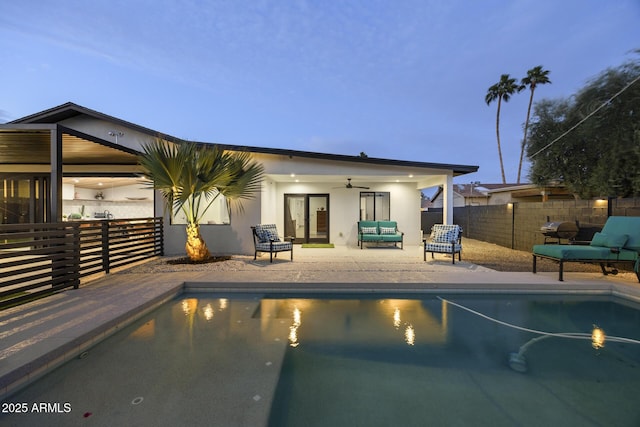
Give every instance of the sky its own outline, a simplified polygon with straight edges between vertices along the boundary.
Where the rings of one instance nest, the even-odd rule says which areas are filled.
[[[631,51],[640,48],[640,0],[235,0],[20,0],[0,0],[0,124],[70,102],[176,137],[197,141],[353,155],[365,152],[369,157],[479,166],[479,172],[455,178],[454,183],[501,183],[495,131],[497,103],[485,104],[486,91],[506,73],[519,80],[538,64],[550,72],[551,84],[537,87],[534,100],[568,98],[603,71],[638,57]],[[515,182],[529,94],[524,90],[502,105],[500,128],[507,182]]]

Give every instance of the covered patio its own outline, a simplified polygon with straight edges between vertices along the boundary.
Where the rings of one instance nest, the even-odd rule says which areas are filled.
[[[365,219],[398,221],[398,228],[405,233],[405,242],[410,245],[420,245],[422,234],[420,219],[420,190],[438,186],[443,187],[444,205],[441,223],[453,223],[453,177],[477,172],[478,166],[375,158],[274,148],[240,146],[219,144],[224,150],[250,153],[255,160],[264,166],[265,173],[261,193],[253,200],[247,201],[243,212],[206,219],[202,222],[201,233],[214,253],[250,253],[253,249],[250,227],[260,223],[275,223],[281,233],[297,237],[297,241],[321,241],[338,245],[355,246],[357,242],[357,221]],[[71,103],[67,103],[0,126],[0,178],[3,182],[1,197],[3,213],[0,223],[60,222],[71,211],[89,209],[95,219],[114,214],[109,204],[114,198],[121,202],[131,203],[135,200],[149,200],[149,212],[144,215],[137,213],[136,217],[159,216],[164,209],[160,200],[150,191],[143,195],[118,192],[119,186],[127,186],[131,190],[141,171],[137,164],[137,155],[141,152],[143,144],[159,138],[171,143],[182,143],[180,139]],[[179,254],[184,252],[184,224],[165,214],[165,250],[167,254]],[[83,187],[84,193],[73,195],[74,180],[94,180],[93,186]],[[99,185],[108,180],[112,191],[103,199]],[[226,212],[225,205],[209,211]]]

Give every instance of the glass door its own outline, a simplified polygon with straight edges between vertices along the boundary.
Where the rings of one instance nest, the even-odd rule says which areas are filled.
[[[285,237],[295,237],[295,243],[301,243],[313,242],[316,243],[329,243],[329,194],[284,194],[284,200],[285,204],[284,211],[284,231]]]
[[[306,226],[306,222],[305,195],[285,194],[284,197],[285,204],[284,215],[284,233],[285,237],[295,237],[295,243],[302,243],[306,242],[305,234]]]
[[[307,195],[309,215],[309,227],[307,239],[308,242],[323,243],[329,243],[329,218],[328,209],[329,195]]]

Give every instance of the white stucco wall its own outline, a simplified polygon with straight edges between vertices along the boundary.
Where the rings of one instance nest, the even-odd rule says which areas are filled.
[[[357,246],[357,222],[359,218],[360,191],[390,192],[390,219],[397,221],[399,229],[405,233],[405,245],[417,245],[421,243],[420,216],[420,196],[419,189],[442,184],[451,180],[451,171],[440,169],[428,170],[422,169],[417,171],[408,166],[402,166],[283,155],[254,153],[253,158],[265,167],[265,176],[262,191],[252,200],[244,201],[244,214],[233,213],[230,225],[201,225],[201,232],[212,253],[239,254],[253,254],[253,243],[250,226],[261,223],[275,223],[282,234],[284,230],[284,194],[329,194],[329,222],[330,242],[339,245]],[[124,126],[88,117],[82,116],[64,121],[64,125],[114,143],[115,137],[108,135],[108,131],[123,132],[118,138],[118,144],[140,151],[142,143],[151,141],[153,137]],[[165,255],[184,255],[185,233],[184,225],[171,225],[165,212]],[[348,176],[353,178],[354,185],[369,186],[369,190],[343,188]],[[164,210],[161,197],[155,196],[155,216],[163,215]],[[292,174],[301,178],[298,183],[288,179]],[[414,179],[406,179],[413,173],[419,173],[422,177]]]
[[[405,233],[404,244],[417,245],[421,242],[420,217],[420,195],[414,183],[388,183],[358,182],[358,185],[369,186],[370,190],[339,188],[335,184],[315,183],[275,183],[277,191],[269,195],[276,198],[269,205],[275,205],[276,222],[279,230],[284,230],[284,194],[329,194],[329,232],[330,242],[339,245],[357,246],[357,223],[359,219],[360,191],[377,191],[390,193],[390,219],[398,222],[398,228]],[[263,202],[263,207],[269,203]]]

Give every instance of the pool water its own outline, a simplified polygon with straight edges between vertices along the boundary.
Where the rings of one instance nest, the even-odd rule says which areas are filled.
[[[640,380],[640,313],[636,303],[593,297],[505,296],[476,296],[464,295],[404,297],[342,295],[307,297],[195,294],[182,296],[129,326],[2,403],[27,404],[30,410],[25,413],[0,414],[1,425],[90,425],[354,426],[423,425],[525,426],[640,426],[640,407],[637,403]],[[48,414],[32,410],[33,404],[51,403]]]

